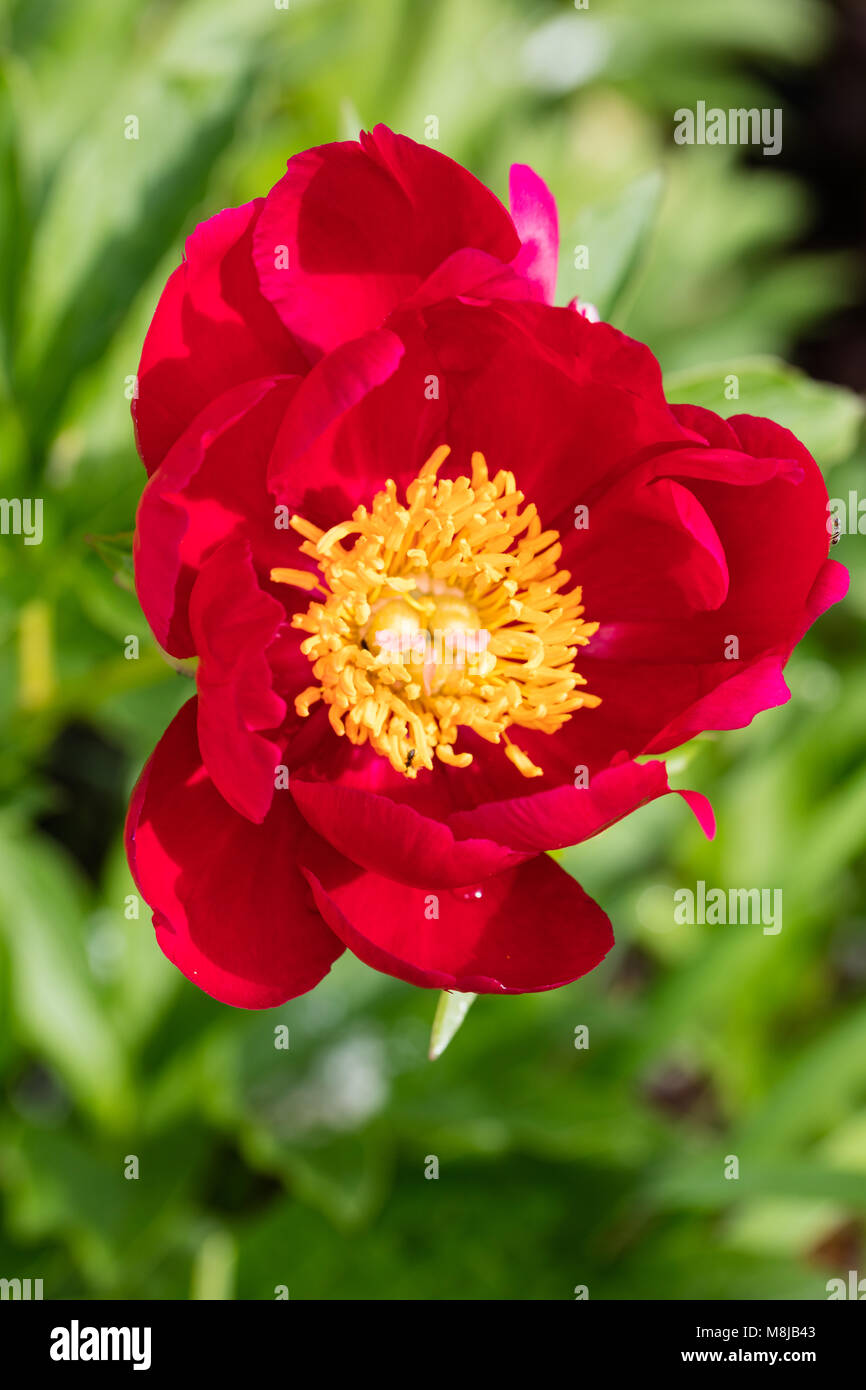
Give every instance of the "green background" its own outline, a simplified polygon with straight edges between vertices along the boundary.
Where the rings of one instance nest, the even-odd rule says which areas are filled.
[[[845,535],[834,553],[852,569],[852,594],[802,645],[787,668],[793,701],[742,731],[700,739],[676,759],[677,780],[712,795],[721,831],[708,845],[679,798],[668,798],[561,858],[611,914],[619,944],[597,973],[552,995],[479,999],[441,1060],[425,1060],[436,996],[371,972],[346,955],[314,993],[271,1013],[242,1013],[210,1001],[162,959],[146,916],[125,918],[131,886],[120,843],[124,802],[144,759],[192,685],[163,661],[124,582],[124,557],[84,538],[130,531],[143,476],[133,445],[126,392],[159,291],[197,220],[268,190],[292,152],[383,122],[422,140],[428,116],[439,117],[439,144],[504,196],[511,161],[532,162],[557,195],[564,234],[560,302],[578,293],[658,353],[675,399],[773,416],[799,432],[827,473],[831,496],[857,486],[863,456],[861,402],[781,365],[799,334],[852,298],[853,267],[846,255],[795,249],[813,214],[804,185],[742,149],[674,146],[673,110],[686,104],[779,106],[771,77],[818,63],[830,36],[830,11],[810,0],[609,0],[589,7],[497,1],[274,3],[270,0],[50,0],[0,4],[0,493],[45,498],[45,543],[0,537],[0,1178],[3,1201],[0,1277],[43,1278],[46,1298],[272,1298],[281,1284],[297,1299],[572,1299],[579,1284],[594,1298],[824,1298],[827,1279],[866,1267],[866,1000],[863,536]],[[783,889],[784,928],[674,926],[672,892],[696,882]],[[590,246],[590,269],[574,269],[576,244]],[[739,1157],[739,1180],[724,1179],[725,1155]],[[739,375],[739,401],[723,396],[728,373]],[[127,635],[140,637],[140,659],[124,659]],[[290,1028],[289,1050],[273,1046],[278,1024]],[[139,117],[139,140],[123,138],[128,115]],[[123,1177],[127,1155],[139,1157],[138,1180]],[[577,1026],[589,1026],[590,1048],[574,1047]],[[435,1154],[439,1181],[423,1176]]]

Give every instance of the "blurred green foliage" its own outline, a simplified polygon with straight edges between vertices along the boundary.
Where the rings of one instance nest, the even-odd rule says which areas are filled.
[[[439,144],[503,195],[510,161],[532,162],[558,195],[563,229],[562,300],[578,293],[658,352],[674,399],[774,416],[801,433],[843,497],[862,467],[862,403],[781,365],[797,332],[849,299],[851,269],[844,257],[806,255],[792,248],[811,215],[804,188],[741,150],[674,147],[673,110],[702,98],[720,106],[779,104],[758,71],[817,62],[828,35],[829,11],[814,0],[594,1],[589,9],[501,0],[307,0],[279,10],[271,0],[3,0],[0,40],[0,493],[45,498],[44,544],[0,543],[0,909],[1,1275],[44,1278],[46,1297],[271,1298],[280,1284],[295,1298],[568,1298],[584,1283],[593,1298],[823,1298],[826,1280],[862,1263],[866,1196],[866,785],[863,706],[864,538],[844,535],[836,553],[852,570],[852,595],[801,647],[788,669],[794,700],[741,732],[698,740],[677,763],[679,779],[713,796],[721,834],[708,845],[683,806],[660,802],[560,859],[611,912],[619,944],[600,971],[553,995],[480,999],[440,1061],[425,1060],[435,997],[369,971],[345,956],[315,993],[267,1015],[232,1011],[203,996],[161,957],[146,919],[126,920],[131,885],[120,845],[123,796],[190,684],[161,659],[126,584],[112,584],[103,537],[130,530],[142,481],[128,418],[128,385],[157,295],[196,220],[267,190],[292,152],[382,121],[421,139],[429,114],[440,119]],[[696,882],[782,887],[785,928],[674,926],[672,891]],[[80,838],[109,846],[91,862],[72,852]],[[574,268],[576,244],[591,246],[591,269]],[[739,1181],[722,1177],[729,1154],[740,1158]],[[723,394],[731,371],[741,380],[737,403]],[[137,662],[123,656],[129,634],[142,642]],[[127,1155],[139,1157],[139,1180],[123,1177]],[[128,115],[139,117],[140,139],[123,138]],[[424,1178],[429,1155],[440,1159],[439,1181]],[[274,1047],[279,1024],[289,1027],[289,1050]],[[575,1048],[578,1026],[589,1027],[590,1049]]]

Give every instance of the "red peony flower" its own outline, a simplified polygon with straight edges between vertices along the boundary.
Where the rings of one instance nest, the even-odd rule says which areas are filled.
[[[272,1007],[315,986],[345,947],[375,968],[417,985],[471,992],[523,992],[559,987],[596,966],[614,942],[608,917],[544,851],[577,844],[670,789],[661,755],[705,729],[736,728],[789,697],[781,669],[812,620],[846,591],[846,571],[827,557],[826,492],[815,462],[791,433],[766,420],[667,405],[652,353],[608,325],[551,305],[557,253],[556,208],[543,183],[524,166],[511,171],[511,213],[453,161],[380,127],[369,136],[299,154],[265,200],[222,213],[197,229],[162,296],[144,346],[134,413],[140,452],[150,474],[138,511],[135,560],[139,598],[157,639],[176,657],[198,656],[197,690],[159,742],[133,794],[127,829],[129,861],[166,955],[209,994],[241,1007]],[[713,815],[704,797],[682,793],[709,834]]]

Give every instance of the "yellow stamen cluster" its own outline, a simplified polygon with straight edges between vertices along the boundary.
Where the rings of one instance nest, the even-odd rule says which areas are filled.
[[[562,549],[557,531],[544,531],[534,504],[526,505],[511,472],[500,471],[490,479],[483,454],[472,454],[471,475],[439,480],[437,474],[450,450],[444,445],[434,452],[400,502],[393,480],[350,520],[323,531],[297,515],[290,524],[305,539],[300,549],[317,563],[321,577],[302,569],[273,569],[271,579],[323,593],[292,623],[309,634],[300,648],[310,660],[316,681],[295,699],[297,712],[305,716],[316,701],[325,700],[334,732],[359,745],[368,742],[407,778],[434,767],[434,757],[451,766],[467,767],[473,755],[454,749],[462,726],[494,744],[504,742],[506,754],[525,777],[543,773],[507,735],[512,727],[555,733],[577,709],[600,704],[573,667],[578,648],[586,645],[599,624],[583,621],[580,587],[563,592],[572,576],[557,567]]]

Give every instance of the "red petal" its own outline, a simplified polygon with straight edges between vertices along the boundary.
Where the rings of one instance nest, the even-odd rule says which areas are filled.
[[[357,957],[374,968],[418,986],[478,993],[521,993],[552,989],[571,982],[596,967],[614,944],[609,919],[579,885],[547,856],[538,856],[473,888],[454,892],[432,893],[371,874],[347,875],[344,860],[321,848],[303,861],[322,917]]]
[[[648,350],[604,324],[590,324],[570,311],[532,303],[499,301],[489,308],[451,301],[428,308],[424,343],[449,405],[444,437],[454,450],[454,464],[467,468],[472,450],[483,451],[492,472],[502,468],[513,470],[518,487],[537,508],[546,526],[573,525],[576,504],[589,505],[642,461],[693,441],[673,417],[663,395],[658,365]]]
[[[455,888],[495,874],[520,862],[521,856],[486,838],[456,839],[448,826],[419,812],[412,807],[362,789],[341,784],[307,781],[293,776],[291,786],[295,801],[308,823],[335,848],[362,867],[408,884]]]
[[[138,509],[135,546],[136,582],[139,600],[159,643],[179,658],[195,652],[188,619],[188,599],[198,570],[208,554],[231,535],[250,537],[259,574],[266,575],[271,565],[293,563],[286,556],[287,538],[295,533],[275,530],[275,507],[266,485],[267,462],[277,433],[298,378],[250,381],[224,394],[201,414],[173,447],[145,488]]]
[[[655,456],[639,471],[646,476],[679,479],[708,518],[728,566],[728,592],[725,601],[712,610],[677,616],[668,607],[651,616],[652,590],[669,557],[654,565],[647,560],[646,572],[654,574],[654,585],[643,584],[631,550],[640,544],[625,532],[625,556],[614,524],[603,527],[606,504],[619,496],[610,492],[594,509],[585,554],[576,538],[566,548],[564,560],[583,584],[588,617],[602,621],[586,652],[580,654],[579,669],[603,704],[581,728],[585,735],[583,763],[604,762],[617,742],[633,753],[663,753],[703,730],[746,726],[758,712],[790,698],[781,671],[792,649],[821,609],[844,593],[844,581],[827,575],[826,490],[817,467],[805,449],[787,430],[749,416],[720,421],[709,412],[677,408],[690,426],[699,426],[714,447],[702,449],[691,446]],[[611,575],[621,589],[614,588],[617,605],[605,598]],[[577,751],[577,729],[562,731]],[[688,569],[683,572],[683,585],[689,587]],[[693,575],[700,596],[699,569]]]
[[[517,269],[516,265],[508,266],[486,252],[465,248],[453,253],[434,270],[414,293],[404,301],[403,309],[416,309],[426,307],[450,298],[464,298],[471,301],[488,303],[497,300],[523,300],[537,298],[537,292],[531,280]],[[400,315],[395,313],[391,321],[397,323]]]
[[[507,264],[519,252],[519,241],[508,214],[496,198],[466,170],[443,155],[379,125],[359,142],[343,142],[318,147],[291,158],[286,174],[268,195],[254,235],[254,256],[262,291],[312,359],[377,326],[452,253],[465,247],[483,250]]]
[[[766,709],[783,705],[791,696],[782,672],[784,658],[777,654],[770,654],[740,668],[735,662],[727,663],[735,672],[719,683],[705,695],[683,710],[647,744],[646,752],[663,753],[677,747],[703,731],[746,727],[756,715]]]
[[[238,208],[228,209],[198,226],[186,243],[185,258],[166,284],[145,340],[138,372],[138,397],[131,403],[139,451],[150,474],[198,413],[224,391],[252,378],[303,371],[307,364],[273,309],[261,294],[252,261],[252,233],[263,199]]]
[[[128,859],[135,882],[152,909],[158,943],[165,954],[191,981],[222,1002],[246,1008],[271,1008],[315,987],[344,948],[311,905],[296,862],[302,837],[309,834],[287,793],[279,794],[263,824],[255,825],[232,810],[216,791],[201,761],[196,739],[196,699],[192,699],[177,714],[145,768],[133,794],[126,829]]]
[[[257,581],[247,540],[231,540],[218,547],[203,564],[191,594],[190,623],[199,662],[197,673],[198,705],[198,739],[204,763],[216,787],[234,809],[255,822],[262,822],[274,798],[275,768],[281,761],[281,745],[260,731],[277,729],[286,715],[286,702],[273,691],[273,676],[267,652],[286,616],[282,604],[262,591]]]
[[[535,285],[542,300],[552,306],[555,296],[559,248],[558,214],[554,198],[544,181],[527,165],[515,164],[511,166],[509,184],[509,205],[512,218],[522,243],[521,249],[514,263],[515,269],[526,277]]]
[[[448,824],[457,835],[486,836],[512,848],[529,853],[574,845],[594,836],[644,805],[675,790],[668,785],[665,763],[658,761],[643,764],[623,760],[591,777],[586,787],[570,785],[478,806],[474,810],[457,812],[449,817]],[[679,793],[685,797],[705,832],[711,837],[714,830],[712,812],[706,799],[695,793]]]
[[[340,425],[345,417],[357,429],[364,423],[362,414],[353,419],[352,412],[372,391],[393,377],[404,355],[404,345],[394,333],[384,329],[370,332],[336,348],[317,364],[302,383],[287,411],[273,449],[269,470],[269,482],[277,497],[289,496],[297,485],[299,471],[307,473],[309,460],[305,457],[314,446],[323,444],[328,433]],[[362,455],[367,490],[371,496],[380,484],[380,461],[375,448],[375,440],[371,440]],[[312,478],[304,476],[304,485],[322,486],[323,478],[314,471]],[[348,513],[333,520],[345,520]]]
[[[843,565],[834,560],[827,560],[822,567],[808,596],[806,606],[806,615],[809,626],[813,622],[835,603],[841,601],[847,594],[850,580],[849,573]]]
[[[582,586],[589,619],[602,623],[601,641],[593,639],[592,655],[600,654],[608,625],[644,619],[659,622],[681,621],[699,610],[717,610],[725,601],[729,588],[728,566],[721,541],[709,515],[690,490],[674,480],[662,478],[638,487],[629,479],[611,489],[592,507],[587,530],[563,529],[563,562]]]

